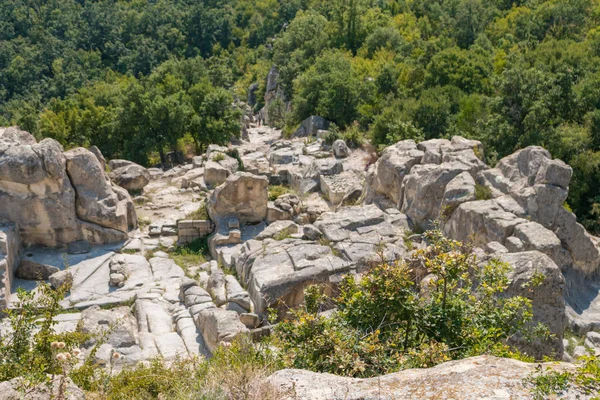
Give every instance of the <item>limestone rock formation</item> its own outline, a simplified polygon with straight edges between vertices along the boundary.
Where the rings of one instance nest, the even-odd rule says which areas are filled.
[[[268,191],[268,180],[264,177],[242,172],[239,172],[230,176],[224,184],[215,189],[211,196],[208,206],[208,212],[213,222],[217,223],[222,220],[236,216],[240,223],[254,223],[259,222],[265,219],[267,213]]]
[[[142,189],[150,182],[151,176],[147,169],[135,163],[130,163],[132,164],[122,166],[113,170],[110,174],[111,180],[116,184],[130,191],[138,191]]]
[[[537,251],[528,251],[510,254],[502,254],[499,258],[515,268],[509,274],[511,282],[506,292],[507,296],[522,296],[532,300],[533,324],[541,323],[547,326],[554,337],[544,341],[537,339],[530,343],[515,338],[513,344],[521,351],[539,359],[543,356],[553,354],[562,355],[563,351],[562,337],[567,324],[564,295],[565,280],[556,264],[547,256]],[[541,274],[544,278],[539,287],[528,289],[527,283],[532,281],[534,274]]]
[[[74,241],[86,240],[92,243],[101,243],[114,242],[126,239],[127,231],[138,225],[134,206],[126,190],[112,185],[99,160],[92,152],[82,148],[75,149],[65,152],[59,143],[51,139],[44,139],[38,144],[31,135],[16,128],[1,128],[0,133],[0,205],[0,218],[17,223],[23,245],[39,245],[52,247],[65,246]]]
[[[324,118],[320,116],[311,116],[302,121],[301,125],[294,133],[294,137],[300,137],[315,136],[319,130],[324,130],[328,129],[329,125],[329,121]]]
[[[347,400],[380,399],[408,400],[417,399],[459,399],[463,400],[494,399],[533,399],[532,385],[526,383],[526,377],[535,372],[539,365],[510,359],[504,359],[488,356],[480,356],[461,360],[447,362],[431,368],[405,370],[392,374],[366,379],[347,378],[329,374],[323,374],[300,370],[279,370],[266,380],[280,391],[282,400],[294,399],[315,400],[343,399]],[[571,387],[563,392],[561,398],[574,400],[592,398]],[[544,369],[551,368],[560,372],[565,371],[573,372],[574,368],[572,364],[548,364],[543,365]]]

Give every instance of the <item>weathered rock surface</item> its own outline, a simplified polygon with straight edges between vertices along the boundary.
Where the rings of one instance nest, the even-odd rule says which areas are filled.
[[[547,256],[537,251],[529,251],[511,254],[501,254],[500,259],[515,267],[509,274],[511,282],[506,292],[507,296],[522,296],[532,301],[533,324],[541,323],[547,326],[554,337],[546,341],[535,340],[532,344],[515,339],[514,344],[522,351],[539,359],[545,355],[550,356],[554,355],[560,359],[563,353],[562,337],[567,323],[565,312],[564,288],[565,281],[558,266]],[[539,287],[531,289],[526,284],[534,279],[534,274],[542,274],[544,278]]]
[[[322,117],[318,116],[310,116],[303,121],[298,129],[294,132],[294,136],[297,137],[316,136],[318,130],[326,130],[329,126],[329,121]]]
[[[316,283],[326,283],[336,274],[357,272],[371,267],[382,258],[390,260],[400,259],[406,252],[401,237],[403,230],[391,224],[389,216],[374,206],[362,207],[344,207],[336,213],[323,213],[314,226],[323,236],[322,242],[316,242],[291,238],[279,241],[266,239],[262,242],[255,240],[246,241],[241,247],[235,261],[237,275],[246,286],[259,314],[264,314],[268,306],[278,306],[283,313],[288,307],[294,307],[302,303],[304,287]]]
[[[211,145],[207,150],[205,157],[206,161],[204,165],[204,181],[206,186],[210,188],[214,188],[225,182],[227,178],[238,170],[238,161],[234,158],[226,154],[227,149],[222,147]]]
[[[283,399],[323,400],[336,399],[354,400],[371,399],[459,399],[463,400],[488,399],[533,399],[532,386],[526,383],[526,378],[537,371],[538,364],[526,363],[516,360],[496,358],[489,356],[481,356],[441,364],[433,368],[408,370],[369,379],[356,379],[316,373],[302,370],[280,370],[266,380],[280,390]],[[563,395],[563,399],[588,399],[592,397],[569,388]],[[551,368],[561,371],[573,371],[573,364],[543,364],[544,368]]]
[[[94,154],[84,148],[74,149],[64,153],[61,145],[51,139],[45,139],[38,143],[27,133],[14,128],[2,128],[0,132],[0,204],[7,205],[0,208],[0,218],[17,223],[22,241],[25,245],[64,246],[74,241],[83,239],[95,244],[120,241],[126,238],[126,232],[138,225],[133,203],[125,190],[112,185],[99,160]]]
[[[142,189],[150,182],[151,176],[147,169],[135,163],[131,163],[131,164],[120,167],[116,169],[113,169],[110,175],[111,180],[116,184],[130,191],[138,191]]]
[[[0,382],[0,400],[44,400],[62,398],[65,400],[85,400],[86,397],[84,391],[74,384],[70,378],[66,378],[61,397],[61,388],[60,390],[62,376],[57,375],[51,377],[49,385],[42,384],[33,388],[21,389],[22,385],[21,378],[15,378],[9,381]]]

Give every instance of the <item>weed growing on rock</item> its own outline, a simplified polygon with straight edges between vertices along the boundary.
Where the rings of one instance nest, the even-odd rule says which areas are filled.
[[[280,196],[285,194],[292,193],[291,189],[285,186],[281,185],[270,185],[268,188],[268,197],[269,201],[274,201]]]
[[[600,394],[600,357],[593,355],[587,355],[581,357],[578,361],[577,367],[575,371],[561,371],[551,368],[545,368],[541,367],[538,372],[530,374],[524,381],[526,385],[532,385],[532,393],[535,400],[540,400],[549,398],[553,396],[559,396],[568,390],[572,390],[587,395],[597,396],[592,399],[599,399],[598,394]]]
[[[198,209],[186,215],[185,220],[208,220],[210,219],[208,213],[207,207],[207,203],[206,202],[202,202]]]
[[[210,359],[206,360],[201,358],[179,359],[167,364],[160,357],[145,364],[139,364],[134,368],[126,369],[108,379],[106,386],[100,387],[94,392],[88,392],[88,398],[98,400],[143,400],[155,398],[172,399],[200,399],[223,400],[234,399],[257,400],[278,400],[283,395],[263,380],[279,367],[274,357],[266,348],[254,347],[248,340],[240,339],[227,346],[221,346]]]
[[[221,153],[222,152],[218,152],[212,157],[212,161],[217,162],[225,160],[225,154]]]
[[[489,200],[493,198],[493,196],[492,192],[490,188],[486,186],[478,184],[476,184],[475,187],[475,194],[476,200]]]

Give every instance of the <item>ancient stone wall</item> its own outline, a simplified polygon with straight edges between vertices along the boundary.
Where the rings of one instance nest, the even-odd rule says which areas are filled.
[[[199,238],[205,237],[211,234],[214,230],[214,224],[209,220],[182,220],[177,222],[178,236],[178,244],[183,245],[191,242]]]

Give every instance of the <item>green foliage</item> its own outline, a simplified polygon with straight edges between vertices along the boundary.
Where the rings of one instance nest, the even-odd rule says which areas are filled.
[[[338,50],[324,52],[311,67],[294,81],[294,90],[295,94],[293,102],[297,119],[302,121],[312,115],[319,115],[335,123],[342,128],[352,123],[358,117],[358,107],[360,99],[360,90],[361,83],[353,68],[348,54]]]
[[[411,261],[380,265],[362,277],[346,276],[340,284],[339,296],[325,299],[315,287],[305,292],[305,308],[293,311],[291,319],[285,320],[277,326],[274,342],[282,351],[282,356],[285,366],[358,377],[376,376],[406,368],[433,366],[443,361],[484,354],[526,359],[508,346],[507,340],[516,334],[533,334],[527,323],[532,320],[531,301],[522,297],[506,297],[502,295],[508,287],[510,266],[495,259],[480,267],[469,246],[444,238],[440,231],[428,231],[424,235],[429,247],[415,251]],[[319,314],[325,304],[338,307],[332,317]],[[417,271],[408,266],[420,265],[423,270]],[[418,281],[427,274],[431,279]]]
[[[179,359],[168,363],[159,358],[155,359],[148,363],[140,363],[134,368],[124,369],[111,377],[104,377],[107,382],[92,389],[88,394],[95,399],[118,400],[141,400],[166,398],[180,400],[195,398],[217,400],[236,399],[259,400],[275,400],[281,398],[281,393],[263,381],[277,367],[272,356],[268,350],[261,347],[256,348],[246,340],[238,340],[231,344],[227,343],[219,347],[210,359],[195,358],[187,359]]]
[[[207,204],[206,202],[202,202],[198,209],[186,215],[185,220],[209,220],[210,218],[208,214]]]
[[[54,318],[64,311],[60,303],[71,288],[71,282],[67,282],[57,289],[52,289],[49,284],[40,283],[34,291],[28,292],[20,287],[17,291],[18,301],[15,308],[6,310],[7,317],[11,334],[0,338],[0,380],[5,381],[17,377],[24,378],[22,390],[27,391],[38,386],[49,384],[53,375],[63,375],[60,382],[61,392],[64,388],[64,377],[71,376],[78,382],[92,379],[95,374],[94,360],[97,349],[105,342],[106,336],[113,329],[109,327],[103,332],[85,332],[78,326],[76,330],[71,332],[56,333],[54,327],[58,321]],[[89,355],[84,359],[82,364],[78,364],[81,351],[77,348],[90,340],[96,342]]]
[[[204,263],[211,258],[208,243],[208,237],[202,237],[184,245],[177,245],[171,254],[172,259],[180,266],[186,270],[187,268],[197,266]]]
[[[359,130],[352,128],[355,120],[379,148],[403,139],[429,139],[459,135],[482,141],[490,164],[527,145],[541,145],[574,167],[568,201],[579,220],[590,230],[600,232],[600,186],[591,184],[600,178],[600,39],[597,3],[590,0],[489,1],[477,0],[403,1],[331,0],[234,0],[197,2],[189,1],[138,1],[14,0],[0,3],[0,125],[17,124],[39,138],[53,137],[66,147],[97,145],[108,158],[126,158],[147,165],[162,162],[184,137],[194,139],[185,149],[201,151],[210,143],[224,144],[239,134],[242,114],[238,106],[251,84],[257,83],[255,112],[263,108],[269,70],[278,81],[277,96],[267,109],[275,125],[289,135],[305,117],[318,114],[337,124],[350,143],[360,141]]]
[[[212,157],[212,161],[217,162],[225,160],[225,154],[220,152],[218,152]]]
[[[586,355],[581,357],[577,362],[577,367],[575,371],[560,371],[550,367],[543,368],[535,373],[530,374],[525,380],[526,383],[532,386],[532,391],[534,398],[540,400],[563,394],[568,390],[575,391],[587,395],[595,396],[591,398],[596,399],[600,391],[600,358],[593,355]]]
[[[274,201],[280,196],[284,194],[291,193],[292,191],[290,188],[282,185],[270,185],[268,188],[268,197],[269,201]]]
[[[348,146],[353,147],[358,147],[364,143],[365,141],[364,135],[361,129],[360,124],[355,120],[341,135],[341,139],[343,139]]]
[[[238,164],[238,171],[244,171],[244,164],[239,152],[240,151],[236,148],[231,148],[226,151],[227,155],[237,160]]]
[[[385,109],[382,114],[377,116],[371,128],[371,140],[374,145],[381,146],[386,146],[397,142],[401,140],[411,139],[416,141],[420,141],[424,138],[422,130],[414,126],[412,122],[403,116],[403,113],[397,108],[393,106]]]
[[[475,186],[475,194],[476,200],[489,200],[493,198],[492,190],[488,187],[483,185],[477,184]]]

